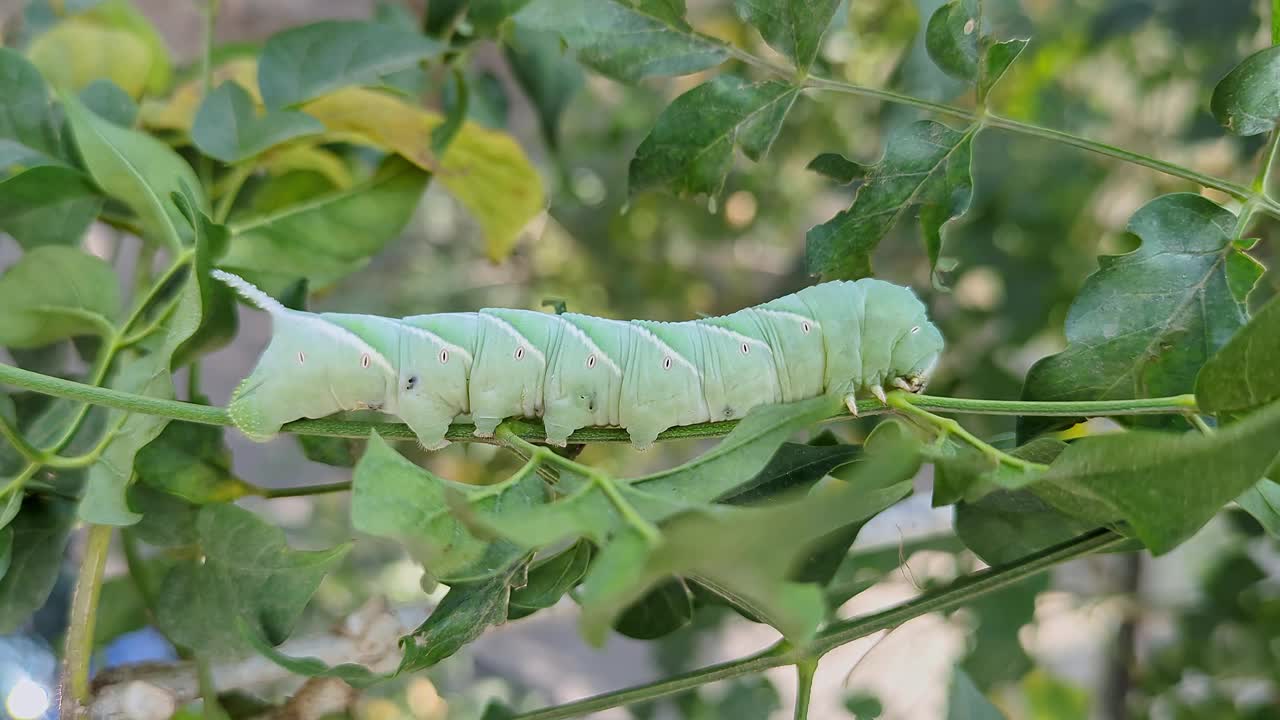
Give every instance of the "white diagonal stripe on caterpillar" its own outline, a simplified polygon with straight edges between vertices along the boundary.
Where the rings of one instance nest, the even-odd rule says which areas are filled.
[[[700,377],[702,374],[695,365],[682,355],[677,352],[648,329],[637,323],[628,323],[636,329],[640,336],[652,343],[668,356],[673,358]]]
[[[562,325],[565,330],[588,347],[591,352],[599,357],[612,372],[621,377],[622,371],[619,365],[606,353],[583,331],[562,317],[556,315],[556,318]]]
[[[759,313],[765,314],[787,319],[802,325],[809,325],[814,329],[821,330],[821,324],[816,320],[797,313],[781,310],[772,309],[760,307],[755,307],[754,310]]]
[[[318,331],[335,340],[341,344],[361,352],[362,356],[366,355],[382,369],[392,376],[397,374],[395,369],[382,354],[351,331],[329,322],[315,314],[307,312],[289,310],[285,308],[285,314],[290,317],[294,317],[315,327]]]
[[[545,365],[546,361],[545,355],[511,324],[496,316],[482,311],[478,315],[483,318],[486,318],[494,323],[502,330],[520,343],[526,352],[530,353],[536,356],[541,363]]]
[[[739,343],[746,343],[750,345],[759,346],[764,348],[772,354],[772,349],[767,342],[720,326],[709,323],[699,323],[700,326],[705,328],[710,331],[733,339]]]
[[[456,353],[463,357],[467,363],[471,363],[473,359],[471,353],[460,346],[454,344],[447,341],[437,334],[401,321],[398,323],[401,328],[413,335],[426,339],[441,348],[447,350],[452,353]]]

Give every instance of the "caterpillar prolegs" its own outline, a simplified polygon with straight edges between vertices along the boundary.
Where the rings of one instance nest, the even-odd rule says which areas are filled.
[[[508,417],[542,417],[548,442],[564,445],[572,432],[587,425],[624,427],[636,448],[647,448],[663,430],[680,425],[740,418],[757,405],[797,401],[826,393],[883,395],[885,385],[920,392],[942,351],[943,339],[912,290],[874,279],[824,283],[730,315],[684,322],[618,321],[571,313],[557,314],[515,309],[483,309],[478,312],[430,314],[394,319],[365,315],[305,312],[288,309],[238,276],[216,270],[214,275],[273,317],[273,336],[251,375],[234,391],[229,410],[236,425],[249,437],[264,441],[293,419],[324,417],[343,410],[372,408],[397,416],[408,425],[427,449],[443,447],[448,426],[460,416],[470,416],[477,436],[488,437]]]

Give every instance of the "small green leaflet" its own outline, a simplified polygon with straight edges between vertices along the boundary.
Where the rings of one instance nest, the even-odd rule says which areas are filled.
[[[329,20],[289,29],[272,36],[265,43],[258,64],[258,85],[267,108],[279,108],[297,104],[346,86],[378,84],[383,77],[417,65],[421,61],[439,56],[446,48],[445,44],[422,35],[410,28],[370,21]]]
[[[1252,136],[1273,130],[1280,117],[1280,46],[1274,46],[1259,51],[1247,58],[1220,80],[1213,92],[1210,107],[1216,119],[1231,133],[1244,136]]]
[[[940,253],[944,226],[967,211],[972,193],[972,181],[970,168],[971,142],[977,126],[958,131],[936,122],[925,120],[897,128],[890,134],[883,159],[870,170],[865,181],[857,190],[850,208],[808,231],[806,239],[806,258],[809,271],[828,279],[855,279],[872,275],[871,256],[876,247],[911,207],[919,206],[919,217],[931,266],[936,264]]]
[[[728,52],[718,41],[694,32],[683,19],[683,3],[664,0],[534,0],[514,16],[517,23],[533,29],[559,33],[569,47],[576,51],[580,61],[602,73],[623,81],[633,82],[650,76],[685,75],[719,65],[728,57]]]
[[[0,315],[0,345],[16,348],[34,348],[70,337],[108,332],[112,325],[110,319],[119,312],[120,300],[117,276],[108,263],[75,247],[55,246],[38,247],[26,253],[0,277],[0,305],[4,310]],[[50,278],[58,278],[59,282],[49,282]]]
[[[1070,308],[1066,322],[1067,349],[1036,363],[1027,375],[1023,399],[1042,401],[1094,400],[1166,396],[1191,392],[1200,368],[1247,320],[1243,299],[1261,275],[1261,266],[1234,243],[1236,216],[1200,195],[1182,193],[1157,197],[1135,212],[1127,229],[1142,240],[1138,249],[1125,255],[1099,258],[1100,269],[1087,279]],[[1025,436],[1061,423],[1024,417],[1018,431]]]
[[[790,58],[800,70],[807,70],[818,54],[822,37],[832,20],[833,15],[840,4],[839,0],[735,0],[734,5],[737,14],[745,21],[756,27],[768,44]]]
[[[758,161],[767,153],[798,94],[800,88],[773,81],[750,84],[732,76],[719,76],[679,97],[665,109],[652,130],[639,147],[630,165],[629,182],[632,193],[656,187],[668,187],[677,194],[707,194],[713,197],[719,194],[732,163],[734,146],[739,145],[750,159]]]
[[[925,34],[926,50],[936,65],[951,77],[977,84],[978,99],[984,99],[990,91],[1029,43],[1025,38],[996,41],[989,35],[983,34],[980,0],[953,0],[936,10],[929,20]]]
[[[1280,356],[1280,298],[1274,298],[1241,329],[1201,368],[1196,379],[1195,391],[1199,408],[1203,411],[1216,414],[1248,412],[1280,399],[1280,363],[1275,362]]]
[[[195,116],[191,130],[192,142],[205,154],[229,164],[252,157],[288,140],[321,133],[325,128],[320,121],[299,111],[281,110],[269,110],[259,118],[252,98],[246,90],[234,81],[228,81],[220,85],[203,100]]]

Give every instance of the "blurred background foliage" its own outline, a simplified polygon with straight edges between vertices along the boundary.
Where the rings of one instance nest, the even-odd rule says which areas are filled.
[[[548,300],[590,314],[675,320],[726,312],[805,287],[804,232],[848,205],[852,192],[806,168],[817,154],[836,151],[865,164],[877,161],[889,131],[924,116],[913,109],[840,94],[807,94],[797,103],[767,158],[756,164],[739,156],[718,200],[629,192],[626,175],[632,154],[672,99],[706,79],[703,74],[625,85],[584,70],[550,38],[509,24],[493,28],[473,16],[452,29],[471,45],[463,63],[470,120],[514,134],[542,174],[551,206],[501,262],[491,260],[482,227],[436,184],[429,187],[403,233],[367,266],[312,295],[311,309],[401,315],[496,306],[539,308]],[[845,698],[850,717],[913,717],[909,698],[887,696],[872,670],[890,675],[896,645],[925,667],[929,653],[962,657],[971,676],[1013,718],[1262,718],[1280,715],[1280,600],[1276,542],[1243,513],[1230,511],[1181,550],[1157,560],[1093,558],[1007,590],[916,636],[908,625],[838,663],[826,691]],[[950,343],[931,394],[1016,399],[1032,362],[1061,348],[1065,310],[1099,256],[1135,247],[1122,228],[1135,209],[1160,194],[1197,188],[1185,181],[1051,142],[994,131],[982,133],[973,150],[975,189],[971,210],[948,231],[938,272],[931,274],[915,222],[901,222],[876,251],[877,276],[918,289]],[[1071,132],[1248,184],[1264,137],[1228,137],[1207,110],[1213,85],[1245,55],[1268,43],[1268,3],[1257,0],[986,0],[984,10],[1001,37],[1032,37],[1028,48],[996,89],[990,104],[1008,117]],[[649,649],[627,643],[607,661],[583,648],[564,619],[543,620],[551,629],[508,627],[418,679],[379,688],[360,705],[360,718],[478,718],[488,696],[530,706],[690,668],[752,638],[749,623],[678,588],[677,618],[693,622]],[[922,26],[940,0],[853,0],[842,5],[814,64],[818,74],[962,106],[972,100],[925,55]],[[950,517],[921,503],[906,503],[859,540],[861,560],[845,560],[850,585],[880,578],[908,559],[866,602],[951,579],[974,561],[944,537]],[[373,594],[419,607],[430,585],[398,544],[365,538],[323,584],[300,632],[323,628]],[[218,64],[281,28],[324,17],[379,17],[392,22],[440,22],[452,0],[401,4],[222,1]],[[343,447],[281,438],[265,449],[232,439],[237,474],[268,486],[343,477]],[[785,706],[770,675],[630,709],[634,717],[763,718]],[[348,538],[346,497],[253,504],[285,528],[293,545],[325,548]],[[117,660],[172,654],[143,630],[140,606],[124,582],[108,581],[99,631]],[[200,24],[194,2],[137,2],[174,54],[174,82],[191,80]],[[340,180],[318,168],[287,168],[252,181],[238,203],[258,211],[330,190]],[[456,445],[422,460],[442,476],[479,484],[507,474],[512,464],[489,447]],[[693,26],[767,58],[774,52],[723,1],[687,0]],[[8,43],[31,51],[74,1],[39,0],[1,16]],[[639,454],[625,447],[587,447],[585,462],[633,474],[673,464],[702,448],[682,443]],[[206,392],[221,405],[258,350],[251,339],[220,351],[206,362]],[[66,602],[65,581],[27,633],[0,650],[34,663],[30,644],[58,636]],[[448,73],[406,74],[403,88],[445,113],[460,99]],[[977,418],[970,427],[984,438],[1012,435],[1012,418]],[[1272,271],[1250,299],[1255,308],[1280,289]],[[263,318],[242,314],[246,338],[265,338]],[[77,72],[51,49],[41,68]],[[835,429],[848,440],[870,428],[852,422]],[[1274,267],[1275,241],[1255,251]],[[166,67],[138,81],[166,83]],[[754,69],[730,62],[729,69],[751,78]]]

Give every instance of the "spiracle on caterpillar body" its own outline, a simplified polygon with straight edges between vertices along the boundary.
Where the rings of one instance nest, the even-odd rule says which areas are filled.
[[[273,317],[272,337],[252,373],[235,389],[228,412],[241,431],[257,441],[271,438],[286,422],[360,408],[376,408],[404,420],[427,449],[443,448],[448,427],[460,417],[470,417],[478,436],[491,436],[500,422],[511,417],[542,418],[549,443],[563,445],[576,429],[592,426],[624,427],[636,448],[646,448],[668,427],[741,418],[757,405],[792,402],[824,394],[883,397],[885,386],[917,392],[923,389],[943,349],[943,338],[912,290],[876,279],[823,283],[730,315],[680,322],[620,321],[577,314],[498,309],[392,318],[290,310],[235,274],[214,270],[214,275]]]

